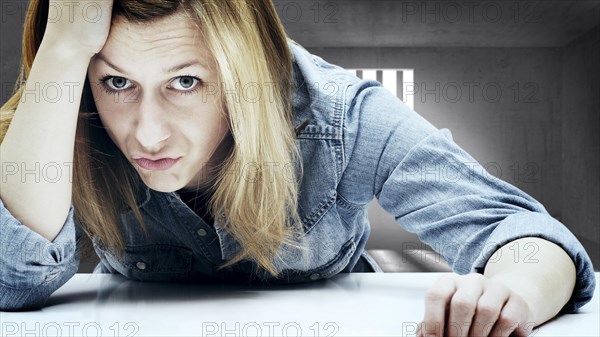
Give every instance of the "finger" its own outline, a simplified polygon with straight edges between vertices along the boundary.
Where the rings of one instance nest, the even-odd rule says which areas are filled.
[[[484,337],[489,335],[493,327],[510,295],[509,289],[503,286],[500,286],[493,283],[488,283],[486,286],[484,291],[478,302],[477,306],[469,334],[469,337]]]
[[[451,273],[451,275],[444,276],[437,280],[433,286],[429,288],[425,295],[425,311],[424,318],[419,328],[421,335],[427,337],[432,336],[436,336],[440,337],[444,336],[444,327],[446,315],[446,308],[452,296],[456,290],[455,275]]]
[[[456,291],[451,298],[449,308],[449,318],[446,324],[447,335],[450,337],[467,337],[478,301],[484,290],[484,276],[480,274],[471,274],[465,276],[460,279]]]
[[[499,316],[490,333],[489,336],[500,337],[507,337],[514,333],[519,336],[526,336],[530,333],[533,326],[527,322],[529,310],[527,303],[520,297],[511,292],[511,294],[506,303],[502,309]]]

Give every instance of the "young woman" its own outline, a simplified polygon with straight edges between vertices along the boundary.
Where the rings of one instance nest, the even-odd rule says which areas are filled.
[[[405,227],[443,254],[456,273],[440,279],[427,294],[421,335],[497,336],[522,335],[561,312],[572,312],[590,300],[595,286],[591,261],[577,239],[537,201],[514,186],[486,174],[484,168],[454,142],[448,129],[439,130],[374,81],[364,81],[310,53],[287,37],[270,1],[132,0],[71,2],[31,0],[26,20],[23,41],[22,77],[12,98],[2,107],[1,150],[2,166],[1,197],[0,310],[15,310],[43,306],[47,298],[76,272],[84,239],[89,239],[101,260],[95,272],[120,273],[134,280],[185,282],[305,282],[328,278],[340,272],[382,271],[364,250],[370,231],[365,210],[373,197]]]

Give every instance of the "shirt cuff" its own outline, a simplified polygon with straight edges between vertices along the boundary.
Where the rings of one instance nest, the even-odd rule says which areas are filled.
[[[0,284],[13,289],[30,289],[49,282],[60,276],[72,263],[77,263],[75,258],[77,253],[75,225],[74,218],[74,208],[71,203],[67,218],[62,228],[54,240],[50,241],[23,224],[11,214],[0,198],[0,241],[1,245],[0,264]]]

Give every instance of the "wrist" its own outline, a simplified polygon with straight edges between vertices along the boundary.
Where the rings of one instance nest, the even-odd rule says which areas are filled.
[[[95,53],[87,51],[74,43],[69,42],[66,38],[56,38],[49,32],[45,33],[39,48],[38,53],[42,51],[57,58],[65,60],[69,62],[73,62],[76,64],[85,64],[86,68]]]
[[[547,321],[556,315],[560,309],[556,310],[552,305],[548,303],[548,300],[544,293],[540,289],[536,281],[528,281],[531,279],[516,271],[511,271],[507,270],[488,277],[490,281],[500,284],[508,288],[513,293],[522,298],[528,306],[529,314],[528,320],[535,326],[537,326]]]
[[[525,300],[529,306],[536,325],[541,324],[558,314],[571,297],[574,289],[575,281],[575,267],[573,262],[564,250],[557,245],[541,238],[531,237],[525,237],[508,243],[500,248],[486,264],[484,274],[487,278],[501,283]],[[535,257],[525,259],[518,259],[517,256],[530,256],[532,251],[527,251],[528,245],[535,248]],[[517,249],[516,254],[514,249],[515,245]]]

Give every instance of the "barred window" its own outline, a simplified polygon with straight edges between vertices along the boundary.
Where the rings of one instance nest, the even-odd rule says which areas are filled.
[[[414,110],[414,69],[348,69],[352,74],[362,79],[369,79],[378,81],[383,84],[384,87],[393,93],[412,109]]]

